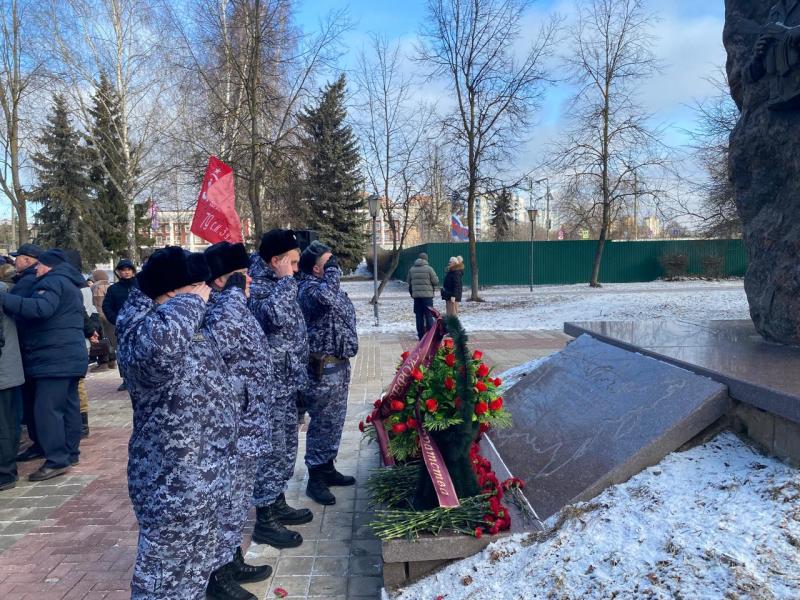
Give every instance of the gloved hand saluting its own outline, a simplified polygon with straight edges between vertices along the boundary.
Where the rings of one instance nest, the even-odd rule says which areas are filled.
[[[246,278],[244,274],[240,272],[234,272],[229,276],[223,289],[225,290],[229,289],[233,287],[238,287],[244,291],[246,288]]]
[[[333,267],[337,268],[339,267],[338,262],[335,255],[332,254],[327,261],[324,266],[324,269],[332,268]]]

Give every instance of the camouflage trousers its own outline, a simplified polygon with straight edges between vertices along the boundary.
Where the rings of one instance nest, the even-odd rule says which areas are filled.
[[[131,583],[131,600],[187,600],[204,599],[209,576],[213,569],[213,550],[216,546],[217,524],[213,512],[208,511],[184,520],[169,522],[168,515],[163,515],[164,521],[156,527],[140,527],[136,562]]]
[[[232,561],[235,550],[242,544],[242,534],[249,510],[252,505],[253,492],[259,463],[257,458],[237,453],[233,472],[231,476],[231,486],[229,498],[219,509],[219,528],[214,565],[215,570]]]
[[[351,370],[349,362],[344,364],[328,365],[323,369],[321,377],[310,371],[308,389],[305,395],[310,419],[306,440],[305,464],[309,467],[319,466],[337,457],[346,414]]]
[[[298,445],[298,417],[296,399],[297,394],[293,393],[287,396],[274,398],[273,410],[271,450],[258,459],[258,466],[253,493],[253,505],[258,506],[267,506],[275,502],[278,496],[286,490],[287,483],[293,477]]]

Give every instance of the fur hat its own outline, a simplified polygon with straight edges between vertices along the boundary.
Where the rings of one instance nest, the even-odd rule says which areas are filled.
[[[299,262],[299,268],[305,273],[310,274],[318,259],[326,253],[333,251],[330,247],[315,239],[302,253]]]
[[[47,250],[39,255],[38,259],[41,264],[53,268],[69,260],[63,250],[57,248],[55,249]]]
[[[264,261],[269,263],[272,257],[281,255],[293,249],[299,249],[299,244],[294,231],[287,229],[272,229],[264,234],[261,239],[259,250],[259,254]]]
[[[249,258],[247,252],[243,243],[239,243],[233,244],[227,241],[222,241],[208,247],[204,252],[211,274],[208,281],[240,269],[247,269],[249,262]]]
[[[154,252],[150,257],[136,277],[141,291],[149,297],[154,299],[168,292],[191,284],[208,281],[210,275],[210,271],[203,253],[191,253],[177,246],[167,246]]]

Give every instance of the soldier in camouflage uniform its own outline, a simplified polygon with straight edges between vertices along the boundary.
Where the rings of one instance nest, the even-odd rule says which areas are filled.
[[[236,448],[232,466],[230,495],[227,503],[221,507],[214,571],[211,576],[207,592],[208,598],[217,599],[256,600],[256,596],[241,587],[239,583],[262,581],[270,576],[272,569],[268,565],[256,566],[245,564],[241,547],[242,533],[251,503],[259,457],[266,454],[270,447],[270,422],[273,398],[273,373],[266,337],[258,323],[247,307],[250,279],[246,274],[249,258],[243,244],[220,242],[209,247],[205,252],[211,275],[208,282],[212,290],[205,322],[228,369],[237,394],[230,399],[237,418]]]
[[[297,300],[297,283],[293,275],[297,271],[300,254],[297,240],[293,231],[276,229],[266,233],[262,238],[258,254],[251,257],[249,273],[252,281],[248,305],[267,336],[274,372],[274,390],[272,442],[271,452],[260,460],[253,496],[253,501],[257,508],[257,519],[252,540],[279,548],[296,547],[303,542],[299,532],[287,529],[284,525],[309,523],[314,516],[309,509],[294,509],[286,503],[284,491],[294,472],[298,438],[297,394],[305,389],[308,352],[305,322]]]
[[[229,400],[234,394],[229,375],[208,332],[204,327],[209,289],[204,282],[210,274],[202,254],[188,254],[178,247],[169,247],[155,251],[138,276],[141,292],[134,291],[117,321],[119,360],[128,383],[133,409],[133,429],[129,445],[128,475],[129,493],[139,526],[138,554],[131,584],[133,599],[191,600],[204,598],[208,579],[211,572],[218,528],[216,515],[228,488],[229,458],[233,451],[235,419]]]
[[[337,456],[346,413],[351,371],[349,359],[357,354],[358,346],[355,310],[348,296],[340,287],[341,270],[329,247],[316,240],[303,251],[300,261],[301,276],[298,299],[306,321],[310,354],[308,375],[309,383],[306,394],[310,423],[307,434],[305,461],[310,475],[306,494],[321,505],[335,504],[335,498],[328,486],[347,486],[355,484],[355,478],[341,474],[334,468],[334,460]]]

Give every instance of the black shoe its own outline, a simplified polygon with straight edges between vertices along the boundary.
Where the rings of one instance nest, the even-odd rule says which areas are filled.
[[[76,466],[80,464],[80,462],[79,457],[75,457],[70,459],[70,466]]]
[[[301,545],[303,541],[302,535],[298,532],[290,530],[278,521],[274,513],[274,504],[257,508],[257,519],[252,536],[254,542],[267,544],[279,549],[284,548],[292,548]]]
[[[277,521],[282,524],[287,525],[299,525],[308,523],[313,520],[313,514],[311,510],[307,508],[293,508],[286,503],[285,496],[282,492],[272,506],[272,511]]]
[[[322,466],[325,483],[329,486],[351,486],[355,484],[355,478],[351,476],[347,476],[340,473],[334,467],[333,458]]]
[[[123,381],[117,389],[117,391],[127,391],[128,389],[125,382]]]
[[[258,600],[256,596],[241,587],[231,576],[229,565],[226,565],[211,574],[206,590],[207,598],[217,600]]]
[[[336,501],[335,497],[330,491],[328,485],[325,480],[324,470],[327,465],[321,465],[314,467],[309,467],[309,479],[306,491],[306,495],[311,498],[316,502],[322,505],[333,505]]]
[[[17,455],[16,460],[18,462],[25,462],[38,459],[43,458],[43,454],[41,450],[35,448],[35,446],[30,446],[24,451]]]
[[[272,573],[272,568],[268,565],[257,566],[245,563],[243,553],[241,547],[238,547],[235,552],[233,561],[227,565],[228,571],[232,579],[239,583],[259,582],[267,579]]]
[[[15,478],[4,483],[0,484],[0,492],[12,489],[16,487],[17,481]]]
[[[81,432],[81,439],[87,438],[89,435],[88,413],[82,411],[81,416],[82,425]]]
[[[36,471],[32,473],[28,476],[29,481],[43,481],[62,475],[68,471],[69,467],[70,466],[54,468],[43,466]]]

